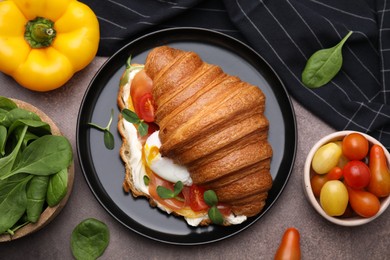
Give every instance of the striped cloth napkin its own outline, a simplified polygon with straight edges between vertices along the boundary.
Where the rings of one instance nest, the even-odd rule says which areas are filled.
[[[355,130],[367,133],[375,137],[390,150],[390,1],[382,0],[270,0],[137,0],[81,0],[93,9],[98,17],[101,28],[101,41],[98,55],[109,56],[130,41],[143,34],[156,30],[177,27],[198,27],[211,29],[227,34],[247,43],[262,56],[277,72],[283,81],[290,95],[325,122],[338,130]],[[301,75],[308,58],[317,50],[332,47],[338,43],[349,31],[354,31],[343,47],[343,65],[341,70],[331,82],[317,89],[309,89],[302,84]]]

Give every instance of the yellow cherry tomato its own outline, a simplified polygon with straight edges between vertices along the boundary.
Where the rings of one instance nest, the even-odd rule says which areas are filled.
[[[315,172],[319,174],[323,174],[327,173],[334,167],[338,164],[340,157],[342,154],[342,149],[336,144],[332,142],[330,142],[320,147],[315,153],[313,157],[312,163],[312,167]]]
[[[100,37],[98,20],[96,16],[88,6],[75,0],[5,0],[0,2],[0,71],[11,76],[22,86],[35,91],[47,91],[55,89],[65,84],[75,73],[88,65],[96,55]]]
[[[341,181],[337,180],[332,180],[325,183],[322,188],[320,194],[320,203],[324,211],[330,216],[339,216],[343,215],[348,205],[349,196],[348,195],[348,191],[345,185]]]

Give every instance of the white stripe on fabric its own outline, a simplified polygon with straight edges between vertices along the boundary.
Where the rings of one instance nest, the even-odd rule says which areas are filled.
[[[329,5],[325,4],[321,2],[319,2],[315,0],[309,0],[312,2],[317,4],[328,8],[341,13],[346,14],[350,16],[362,19],[368,20],[375,23],[376,25],[376,21],[374,19],[367,17],[366,17],[352,13],[345,11]]]
[[[382,92],[384,93],[385,90],[386,82],[384,63],[384,54],[385,53],[381,52],[381,67],[382,85]],[[383,43],[382,32],[384,32],[380,29],[383,28],[384,18],[384,12],[382,12],[382,14],[380,18],[380,22],[379,39],[379,49],[381,50],[383,47]],[[386,10],[386,0],[384,0],[384,5],[382,10]],[[387,103],[386,100],[386,95],[384,94],[383,99],[385,104]]]
[[[307,23],[305,20],[292,4],[289,0],[287,0],[288,3],[298,16],[303,22],[310,31],[317,41],[321,47],[322,49],[323,47],[323,46],[321,42],[318,38],[317,36],[312,29]]]
[[[125,29],[123,30],[127,29],[127,28],[114,22],[104,18],[100,16],[97,16],[98,19],[113,25],[121,29]]]
[[[144,18],[151,18],[149,17],[151,16],[147,15],[142,14],[137,11],[130,8],[129,7],[115,1],[111,0],[106,0],[121,7],[122,8],[123,8],[130,11],[135,14]]]

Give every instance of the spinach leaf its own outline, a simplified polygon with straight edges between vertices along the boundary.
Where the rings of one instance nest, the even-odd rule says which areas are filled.
[[[26,210],[27,202],[26,190],[26,186],[28,182],[32,177],[31,175],[17,182],[13,182],[10,184],[16,184],[9,187],[9,192],[2,195],[2,199],[0,205],[0,234],[5,232],[13,226],[23,215]]]
[[[0,126],[0,158],[5,155],[5,148],[7,137],[7,128],[1,125]]]
[[[333,79],[333,78],[340,70],[342,66],[343,59],[342,54],[342,48],[347,39],[349,38],[353,31],[350,31],[338,44],[331,48],[325,49],[320,50],[316,52],[309,58],[305,67],[302,73],[302,80],[303,84],[310,88],[317,88],[322,86],[326,84]]]
[[[35,175],[31,180],[27,188],[27,206],[26,211],[28,220],[34,223],[37,222],[43,210],[44,202],[45,204],[47,190],[49,182],[49,176],[41,176]]]
[[[17,108],[17,107],[16,103],[9,99],[3,96],[0,96],[0,108],[8,111],[13,110],[11,109]]]
[[[20,108],[16,108],[11,110],[5,115],[5,117],[0,123],[1,124],[8,128],[9,127],[17,120],[22,119],[27,119],[39,121],[41,120],[39,116],[36,114],[30,111]]]
[[[74,257],[78,260],[83,260],[96,259],[102,255],[107,247],[109,243],[109,232],[108,228],[106,224],[100,221],[93,218],[88,218],[83,221],[76,226],[72,233],[71,238],[71,249]]]
[[[9,137],[15,129],[22,126],[26,125],[30,128],[28,128],[29,132],[32,132],[37,134],[40,136],[51,134],[51,129],[50,125],[40,120],[23,119],[19,119],[15,121],[14,121],[10,127],[9,126],[8,135]]]
[[[70,143],[65,137],[61,136],[46,135],[32,142],[26,148],[22,153],[22,157],[17,167],[7,174],[0,176],[0,180],[18,173],[27,173],[37,175],[50,175],[56,173],[69,166],[72,160],[72,148]]]
[[[46,200],[49,206],[52,207],[58,204],[65,196],[68,190],[67,186],[68,184],[68,170],[69,169],[65,168],[55,174],[50,176],[46,197]]]
[[[1,158],[0,161],[0,179],[2,179],[6,178],[11,171],[14,165],[16,160],[21,146],[25,135],[27,130],[27,126],[24,126],[23,130],[19,138],[18,142],[16,146],[12,151],[11,153],[6,156]]]

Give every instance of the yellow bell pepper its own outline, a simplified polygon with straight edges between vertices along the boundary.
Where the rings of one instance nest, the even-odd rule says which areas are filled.
[[[86,5],[75,0],[0,0],[0,71],[11,76],[22,86],[35,91],[47,91],[55,89],[63,85],[78,71],[86,67],[93,59],[97,52],[100,37],[98,20],[93,11]]]

